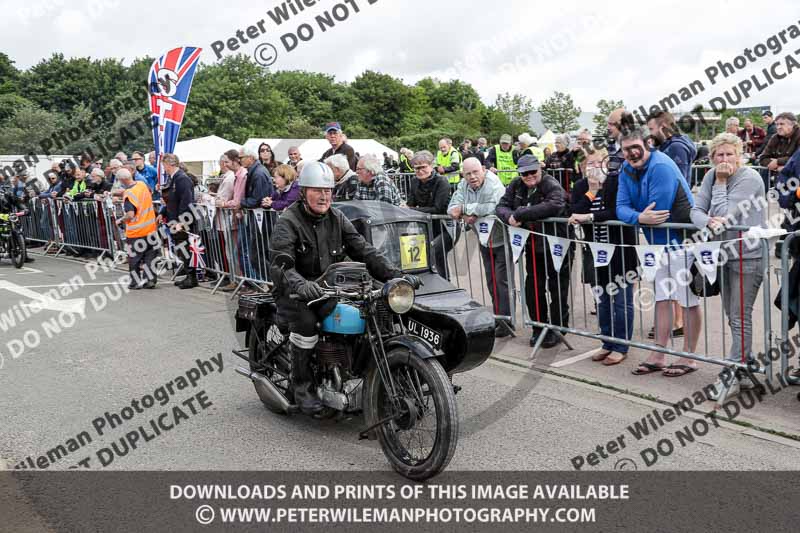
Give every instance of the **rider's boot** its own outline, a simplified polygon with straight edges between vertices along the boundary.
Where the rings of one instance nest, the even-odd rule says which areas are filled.
[[[311,358],[314,353],[314,348],[308,349],[300,348],[291,342],[292,370],[291,374],[295,403],[303,414],[312,415],[322,411],[323,406],[312,386]]]

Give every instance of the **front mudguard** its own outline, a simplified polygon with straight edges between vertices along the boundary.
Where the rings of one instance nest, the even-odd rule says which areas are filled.
[[[401,347],[405,348],[422,359],[436,358],[437,356],[431,346],[425,341],[418,337],[410,335],[399,335],[384,342],[384,350],[388,353],[392,348]]]

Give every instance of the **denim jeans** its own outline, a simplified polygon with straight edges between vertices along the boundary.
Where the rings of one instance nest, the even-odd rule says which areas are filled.
[[[604,289],[601,293],[598,304],[598,319],[602,335],[628,340],[632,338],[634,322],[633,289],[631,283],[623,287],[614,296],[610,296]],[[629,345],[603,341],[602,349],[625,354],[629,351]]]

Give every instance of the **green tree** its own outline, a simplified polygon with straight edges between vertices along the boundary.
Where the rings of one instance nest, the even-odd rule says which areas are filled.
[[[555,91],[553,96],[544,101],[540,106],[538,110],[542,117],[542,121],[545,127],[557,133],[565,133],[578,129],[580,126],[576,119],[580,116],[581,109],[575,106],[572,98],[569,94]]]
[[[45,110],[35,105],[26,105],[17,109],[0,127],[0,152],[8,154],[24,154],[33,153],[40,154],[46,151],[42,148],[42,141],[48,139],[56,132],[63,131],[67,123],[66,118],[61,114]]]
[[[612,100],[600,99],[597,103],[598,113],[593,118],[595,125],[594,136],[601,136],[605,137],[607,133],[607,119],[609,114],[616,109],[624,107],[624,104],[622,100]]]
[[[529,123],[530,115],[534,110],[534,106],[529,98],[519,94],[510,95],[507,91],[505,94],[498,94],[495,103],[492,107],[501,113],[506,117],[511,129],[507,133],[516,136],[530,129]]]
[[[14,65],[14,62],[4,53],[0,52],[0,94],[9,94],[17,91],[17,84],[19,77],[19,72]]]
[[[359,101],[364,113],[364,121],[381,137],[388,138],[398,130],[398,126],[402,123],[404,115],[412,108],[414,94],[412,90],[401,81],[388,75],[372,71],[367,71],[357,77],[349,88]]]

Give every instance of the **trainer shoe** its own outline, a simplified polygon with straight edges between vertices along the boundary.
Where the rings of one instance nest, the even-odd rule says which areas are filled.
[[[727,399],[739,394],[740,390],[739,381],[735,378],[733,378],[732,382],[726,385],[720,378],[714,385],[714,390],[709,394],[709,398],[720,404],[724,403]]]

